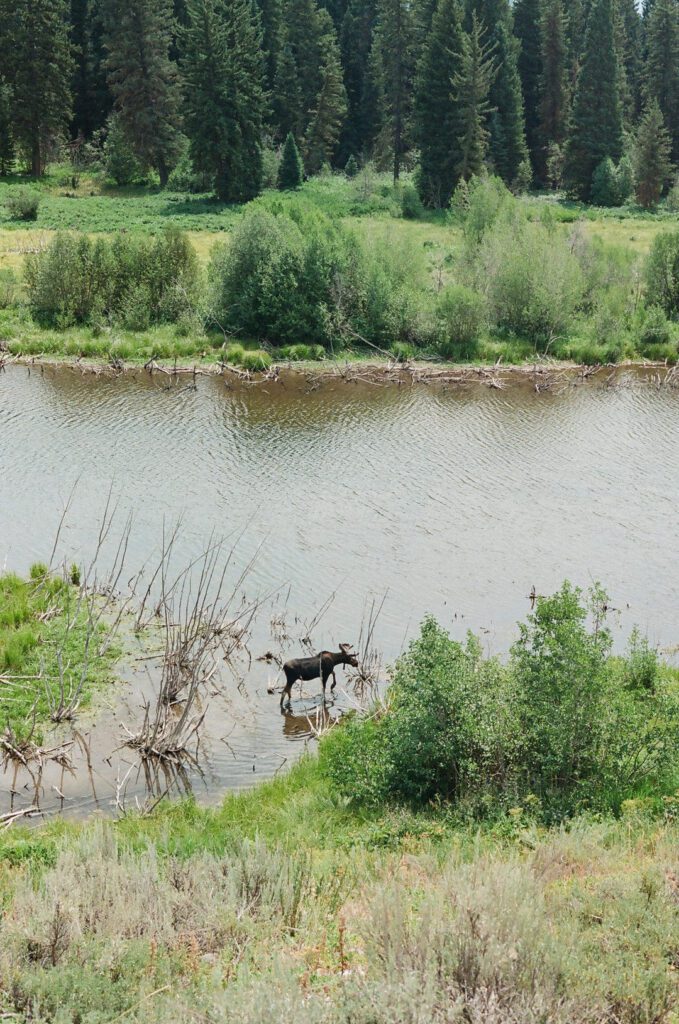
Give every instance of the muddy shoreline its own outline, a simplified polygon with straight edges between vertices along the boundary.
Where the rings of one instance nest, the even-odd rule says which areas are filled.
[[[372,386],[439,385],[449,387],[478,385],[492,389],[501,389],[513,385],[527,387],[535,392],[552,391],[587,381],[615,384],[626,375],[641,377],[656,385],[679,386],[679,365],[673,367],[664,362],[638,360],[592,366],[567,362],[542,362],[501,365],[422,362],[399,363],[376,359],[328,363],[275,363],[266,371],[245,371],[223,362],[182,364],[177,361],[152,360],[144,364],[126,362],[104,363],[98,360],[65,357],[13,356],[0,354],[0,373],[9,365],[23,366],[42,372],[47,368],[53,370],[68,370],[83,376],[106,377],[164,376],[175,381],[205,377],[221,377],[227,387],[277,385],[316,389],[323,385],[364,383]]]

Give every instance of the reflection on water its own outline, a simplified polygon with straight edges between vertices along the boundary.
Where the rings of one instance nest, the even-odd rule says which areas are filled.
[[[337,384],[309,391],[303,379],[251,388],[227,388],[219,378],[198,378],[196,391],[163,375],[87,378],[73,371],[10,366],[0,377],[0,565],[21,572],[49,553],[62,508],[76,480],[78,484],[60,546],[67,561],[85,558],[94,550],[101,512],[112,481],[121,517],[135,515],[127,562],[133,572],[158,554],[163,523],[183,522],[179,556],[186,561],[198,555],[210,535],[240,536],[234,574],[258,553],[248,582],[250,597],[276,592],[253,629],[252,657],[268,651],[275,634],[286,657],[306,653],[300,642],[311,622],[313,646],[337,649],[338,642],[357,642],[366,608],[387,593],[374,640],[389,664],[430,611],[458,636],[473,628],[493,652],[507,650],[517,620],[528,612],[531,588],[546,594],[566,577],[583,584],[599,578],[609,589],[622,635],[636,622],[664,647],[676,644],[679,595],[674,555],[677,538],[679,392],[631,379],[607,388],[603,375],[554,395],[516,386],[501,391]],[[226,677],[211,700],[204,739],[203,779],[192,769],[187,776],[201,798],[216,799],[225,788],[244,786],[276,772],[324,725],[319,686],[309,683],[289,715],[279,715],[275,667],[254,661],[243,669],[243,693]],[[134,721],[146,683],[140,670],[129,689],[94,722],[78,725],[93,745],[91,768],[98,796],[60,767],[48,768],[42,783],[47,797],[79,811],[115,806],[116,789],[128,768],[121,761],[103,762],[120,738],[120,725]],[[146,782],[130,773],[127,796],[145,800]],[[351,706],[351,698],[339,693],[337,709]],[[11,786],[5,776],[5,805]]]

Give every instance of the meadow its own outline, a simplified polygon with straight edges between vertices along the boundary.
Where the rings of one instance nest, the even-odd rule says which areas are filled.
[[[676,226],[676,214],[663,208],[652,214],[633,207],[597,210],[550,194],[498,201],[515,223],[525,222],[522,239],[503,237],[500,224],[489,223],[484,243],[470,255],[468,210],[424,212],[408,180],[396,188],[387,175],[365,170],[352,180],[338,174],[314,177],[295,192],[268,191],[245,207],[228,206],[207,195],[178,194],[147,187],[110,187],[96,177],[71,178],[68,169],[56,167],[34,190],[40,198],[35,221],[14,220],[3,200],[28,187],[17,179],[0,182],[0,341],[10,355],[59,357],[143,363],[151,359],[243,363],[242,350],[256,350],[246,369],[266,368],[270,363],[314,359],[303,346],[322,345],[327,358],[351,359],[366,352],[393,352],[394,358],[487,363],[548,359],[591,364],[643,358],[674,362],[677,336],[671,311],[661,311],[656,296],[646,301],[647,260],[657,238]],[[80,318],[67,313],[36,317],[25,275],[28,259],[43,256],[63,232],[95,240],[117,238],[154,240],[169,232],[184,233],[196,257],[201,283],[188,315],[138,316],[146,296],[137,297],[134,314],[108,309]],[[269,310],[249,310],[233,317],[234,297],[227,294],[215,310],[214,267],[219,265],[215,254],[250,232],[265,246],[270,244],[260,218],[272,216],[279,225],[304,215],[306,237],[315,218],[316,244],[326,246],[324,260],[334,267],[327,282],[296,279],[306,308],[283,325]],[[333,281],[348,272],[353,258],[363,263],[370,293],[358,296],[356,309],[334,309]],[[474,200],[482,216],[497,215],[498,198],[488,188]],[[554,262],[548,277],[558,282],[550,290],[529,268],[544,257]],[[253,289],[262,290],[262,273],[271,276],[272,248],[260,269],[251,266]],[[343,294],[355,291],[358,284],[349,277]],[[296,240],[277,240],[294,254]],[[285,289],[285,275],[272,289]],[[510,273],[503,265],[509,258],[515,265]],[[243,266],[234,275],[242,287]]]

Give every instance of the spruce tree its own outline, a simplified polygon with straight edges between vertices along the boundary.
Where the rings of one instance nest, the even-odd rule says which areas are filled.
[[[105,65],[108,73],[108,82],[125,136],[142,166],[156,168],[162,187],[166,184],[173,164],[180,151],[178,127],[179,121],[180,95],[177,68],[169,56],[172,39],[173,12],[170,0],[102,0],[105,33],[104,38],[107,54]]]
[[[669,179],[672,171],[671,154],[671,140],[665,125],[661,109],[657,100],[653,98],[647,107],[636,134],[634,150],[634,165],[637,199],[643,207],[649,209],[656,206]]]
[[[305,136],[305,163],[309,173],[317,173],[325,163],[331,162],[337,146],[347,109],[346,94],[337,45],[328,43],[321,67],[321,83]]]
[[[675,161],[679,159],[679,0],[655,0],[647,21],[646,40],[647,55],[645,73],[646,96],[648,100],[657,99],[672,140],[672,154]]]
[[[626,125],[630,126],[638,117],[641,109],[643,56],[642,22],[637,6],[636,0],[617,0],[619,25],[619,58],[624,70],[625,90],[623,101],[623,112]]]
[[[256,0],[260,16],[262,35],[262,43],[264,54],[266,88],[270,93],[275,89],[276,77],[284,37],[282,7],[281,0]]]
[[[254,10],[246,0],[188,0],[189,25],[184,35],[185,126],[190,142],[192,160],[196,169],[213,177],[217,194],[223,201],[240,202],[253,198],[261,191],[262,171],[261,141],[264,111],[264,66],[261,48],[261,37]]]
[[[338,161],[341,166],[352,153],[364,153],[367,145],[366,127],[363,114],[367,85],[369,60],[373,36],[373,26],[375,13],[373,0],[350,0],[342,24],[340,34],[340,46],[345,88],[347,96],[347,113],[338,153]]]
[[[543,0],[517,0],[514,9],[514,33],[520,43],[518,67],[524,103],[526,142],[533,167],[537,171],[545,165],[542,156],[541,108],[542,54],[542,38],[541,27]]]
[[[385,92],[385,78],[379,25],[374,35],[368,63],[361,105],[361,122],[363,130],[365,152],[379,168],[386,168],[391,161],[391,147],[389,133],[388,113]]]
[[[453,80],[455,95],[458,102],[461,131],[459,138],[460,156],[457,172],[465,180],[482,173],[485,167],[490,134],[486,126],[490,106],[488,99],[491,86],[497,71],[493,46],[485,41],[484,32],[474,11],[470,31],[463,36],[460,66]]]
[[[71,127],[72,136],[90,138],[96,130],[103,128],[112,106],[112,99],[107,86],[104,64],[105,55],[102,38],[102,25],[96,0],[71,0],[71,36],[75,58],[72,88],[73,94],[73,121]]]
[[[72,113],[72,98],[71,85],[73,69],[72,49],[68,36],[68,8],[65,0],[3,0],[0,4],[0,46],[3,56],[3,71],[12,88],[12,111],[13,133],[16,144],[29,163],[32,175],[41,176],[44,172],[50,145],[65,135]]]
[[[378,0],[378,31],[376,40],[379,50],[384,86],[384,127],[390,146],[394,181],[398,181],[404,157],[410,149],[412,104],[416,56],[416,26],[413,15],[412,5],[406,0]]]
[[[15,152],[12,119],[12,95],[10,86],[0,77],[0,177],[10,174],[14,164]]]
[[[285,138],[290,132],[299,140],[303,134],[305,121],[303,100],[298,71],[293,51],[285,36],[285,40],[282,46],[277,64],[273,100],[274,121],[277,129],[276,136]]]
[[[566,21],[563,0],[546,0],[541,23],[542,51],[540,89],[540,139],[539,172],[542,179],[548,176],[547,162],[550,157],[559,159],[561,148],[566,140],[568,125],[568,51],[566,33]]]
[[[453,91],[453,78],[458,71],[463,47],[462,19],[458,0],[439,0],[429,35],[426,41],[417,79],[415,99],[415,132],[420,151],[420,166],[418,180],[418,188],[422,201],[429,207],[447,206],[456,184],[461,155],[459,145],[461,130],[458,100]]]
[[[570,136],[568,141],[565,174],[568,185],[579,198],[589,199],[593,172],[607,156],[617,163],[622,152],[623,130],[619,91],[618,58],[615,45],[613,0],[594,0],[588,20],[584,55],[576,87]]]
[[[489,44],[495,47],[497,72],[491,85],[489,99],[490,159],[496,172],[508,183],[512,183],[518,175],[520,166],[527,159],[523,102],[518,66],[519,43],[513,34],[511,8],[508,0],[470,0],[471,10],[476,12],[480,22],[486,28]]]
[[[282,190],[289,190],[299,188],[303,181],[303,168],[299,151],[292,133],[288,133],[283,149],[281,161],[278,173],[277,187]]]

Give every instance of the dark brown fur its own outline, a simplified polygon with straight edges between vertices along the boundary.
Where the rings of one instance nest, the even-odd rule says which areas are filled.
[[[327,679],[332,675],[332,681],[331,692],[336,686],[335,668],[339,665],[359,666],[357,656],[350,651],[350,645],[341,644],[339,653],[323,651],[310,657],[293,659],[286,662],[283,666],[286,682],[281,698],[281,707],[287,698],[287,702],[291,701],[291,690],[294,683],[299,680],[306,681],[321,677],[323,686],[323,696],[325,700]]]

